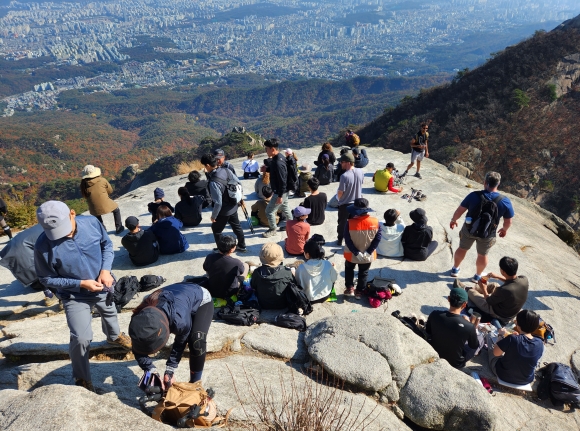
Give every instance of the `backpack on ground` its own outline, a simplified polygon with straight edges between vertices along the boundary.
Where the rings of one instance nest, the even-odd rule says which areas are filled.
[[[549,398],[554,406],[559,406],[566,404],[573,404],[577,407],[580,407],[580,387],[578,380],[569,366],[561,363],[554,362],[546,365],[535,373],[540,382],[537,390],[538,398],[542,400]]]
[[[307,327],[305,318],[299,315],[292,313],[283,313],[276,316],[275,321],[275,325],[286,328],[298,330],[298,331],[302,332],[306,331]]]
[[[227,412],[225,417],[217,416],[217,408],[213,396],[213,389],[205,391],[200,381],[194,383],[176,382],[169,388],[165,396],[154,409],[152,414],[152,418],[160,422],[167,423],[182,428],[222,428],[227,425],[227,422],[232,409]]]
[[[300,315],[306,315],[310,314],[313,310],[313,308],[308,297],[307,297],[302,288],[294,283],[290,283],[287,287],[284,292],[286,302],[288,306],[288,312]]]
[[[410,329],[416,334],[424,340],[429,341],[429,336],[426,331],[424,327],[419,324],[417,320],[411,317],[401,316],[399,310],[397,310],[392,313],[392,316],[396,318],[404,325]]]
[[[158,287],[167,280],[161,276],[153,275],[146,275],[142,276],[139,282],[140,286],[140,292],[146,292]]]
[[[132,298],[141,291],[141,286],[138,280],[135,276],[124,276],[117,281],[114,287],[113,298],[114,303],[118,313],[119,313],[124,306],[129,303]]]
[[[373,308],[378,308],[388,300],[391,299],[394,294],[394,289],[392,289],[393,280],[379,277],[375,277],[374,279],[368,282],[364,293],[368,296],[370,306]]]
[[[538,329],[532,333],[532,335],[541,338],[544,342],[545,345],[551,340],[554,344],[556,341],[555,336],[555,332],[552,326],[544,321],[544,320],[540,318],[540,323]]]
[[[259,309],[244,305],[226,305],[219,310],[217,314],[218,318],[228,323],[241,326],[250,326],[258,322],[260,315]]]
[[[228,196],[231,200],[235,200],[236,203],[239,203],[244,197],[243,189],[242,185],[237,177],[230,170],[226,168],[221,168],[226,170],[227,176],[227,181],[214,175],[211,180],[219,183],[224,185],[225,191],[224,196]]]
[[[480,238],[488,238],[494,235],[499,223],[499,218],[498,203],[504,198],[501,194],[492,200],[486,198],[483,191],[479,192],[480,198],[480,205],[479,209],[472,217],[473,222],[470,231],[471,234]]]

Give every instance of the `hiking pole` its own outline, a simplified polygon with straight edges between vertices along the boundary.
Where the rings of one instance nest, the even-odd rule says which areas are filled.
[[[244,202],[242,199],[240,202],[240,205],[246,218],[247,222],[248,222],[251,233],[254,234],[253,224],[252,223],[251,218],[248,213]]]

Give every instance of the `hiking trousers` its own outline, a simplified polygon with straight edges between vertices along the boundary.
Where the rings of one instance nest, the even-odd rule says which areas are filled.
[[[112,341],[116,340],[120,333],[116,309],[114,305],[106,306],[106,293],[102,293],[97,296],[87,298],[65,299],[62,300],[67,322],[70,332],[69,353],[72,365],[73,375],[74,379],[83,379],[87,381],[92,381],[89,364],[89,350],[93,335],[91,324],[92,319],[91,310],[93,306],[100,314],[102,329],[108,341]]]
[[[283,212],[286,217],[286,221],[293,220],[293,216],[290,210],[288,199],[288,191],[282,195],[282,204],[276,204],[277,199],[277,195],[273,195],[265,209],[267,220],[268,218],[269,228],[271,230],[277,230],[276,215],[279,210]]]
[[[215,241],[217,246],[221,237],[226,224],[229,224],[233,232],[237,238],[237,246],[244,248],[246,247],[244,233],[240,223],[237,211],[232,214],[228,216],[226,215],[218,215],[215,222],[212,223],[211,226]]]
[[[200,306],[194,316],[192,316],[192,328],[190,334],[188,343],[190,353],[189,357],[190,377],[190,382],[195,382],[201,379],[204,367],[206,355],[207,335],[213,318],[214,310],[213,300]]]
[[[115,227],[116,230],[119,230],[119,228],[124,227],[121,218],[120,210],[118,206],[116,209],[112,211],[114,219]],[[105,226],[101,215],[95,217]]]
[[[345,260],[345,284],[346,288],[354,286],[354,272],[357,265],[358,265],[358,278],[356,288],[357,291],[363,291],[366,287],[368,275],[371,263],[361,264],[353,263]]]

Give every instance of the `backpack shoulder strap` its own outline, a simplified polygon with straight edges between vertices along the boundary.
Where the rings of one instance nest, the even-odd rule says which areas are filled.
[[[493,198],[493,202],[497,205],[502,199],[503,201],[504,196],[500,194],[494,199]]]

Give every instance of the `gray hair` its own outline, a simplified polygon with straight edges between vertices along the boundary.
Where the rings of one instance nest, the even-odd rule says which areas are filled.
[[[493,189],[498,187],[501,181],[501,176],[500,174],[496,172],[491,171],[486,174],[485,179],[485,184],[489,187]]]

